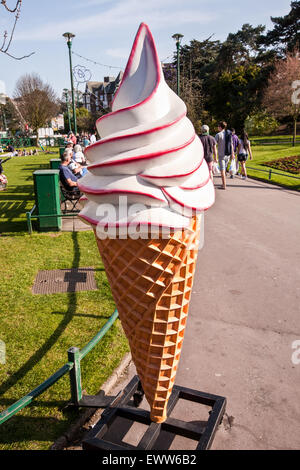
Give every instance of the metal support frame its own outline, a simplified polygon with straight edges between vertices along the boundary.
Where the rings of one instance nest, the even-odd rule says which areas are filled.
[[[155,449],[155,444],[162,430],[176,435],[180,435],[198,442],[196,450],[206,450],[210,448],[219,424],[221,424],[226,405],[226,398],[224,397],[210,394],[175,385],[168,403],[168,419],[163,423],[155,423],[151,421],[149,411],[137,408],[141,400],[143,393],[141,385],[138,376],[134,376],[130,383],[113,399],[108,407],[102,414],[101,418],[83,441],[82,446],[84,450],[150,450]],[[133,422],[138,422],[148,426],[146,431],[136,446],[121,442],[122,443],[113,442],[105,437],[107,433],[113,434],[113,423],[117,417],[124,418]],[[182,399],[201,404],[211,407],[208,420],[204,423],[198,424],[191,423],[170,417],[171,412],[176,405],[179,399]],[[132,406],[127,403],[132,399],[136,407]]]

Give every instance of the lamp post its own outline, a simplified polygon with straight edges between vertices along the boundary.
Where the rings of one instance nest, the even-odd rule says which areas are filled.
[[[177,91],[178,97],[180,94],[180,44],[183,37],[183,35],[179,33],[177,33],[172,36],[172,38],[176,41],[177,53]]]
[[[73,33],[67,32],[62,35],[66,38],[69,51],[70,74],[71,84],[72,101],[73,115],[73,120],[74,130],[75,136],[77,133],[76,110],[74,94],[73,74],[72,69],[72,56],[71,54],[72,40],[75,36]]]
[[[70,113],[69,106],[69,90],[65,88],[64,90],[63,88],[63,94],[64,92],[66,102],[67,110],[68,120],[69,128],[69,132],[73,131],[72,130],[71,125]]]

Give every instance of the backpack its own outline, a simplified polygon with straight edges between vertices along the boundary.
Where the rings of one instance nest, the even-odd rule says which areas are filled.
[[[232,135],[231,131],[227,130],[225,130],[225,155],[232,155]]]

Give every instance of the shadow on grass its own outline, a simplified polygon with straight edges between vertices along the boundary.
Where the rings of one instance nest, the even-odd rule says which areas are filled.
[[[26,165],[27,166],[22,169],[22,172],[28,172],[30,171],[32,175],[33,171],[46,169],[50,170],[50,163],[40,163],[37,169],[37,165],[36,164],[32,164]]]
[[[61,421],[53,418],[29,418],[14,416],[13,418],[0,427],[0,443],[7,443],[11,442],[24,441],[26,435],[26,440],[54,440],[60,432],[61,424],[65,426],[67,424],[65,420]],[[66,294],[68,297],[68,307],[66,312],[64,312],[64,316],[57,328],[41,347],[32,355],[22,367],[1,384],[0,389],[0,395],[5,393],[18,382],[25,377],[28,372],[37,364],[41,361],[44,356],[54,345],[63,333],[75,315],[77,307],[77,299],[76,292],[70,292]],[[72,268],[79,268],[80,254],[77,231],[72,233],[73,245],[73,257]],[[0,404],[6,406],[9,400],[6,398],[0,399]],[[61,406],[61,401],[52,401],[50,406]],[[37,382],[27,389],[27,394],[32,389],[38,386]],[[33,406],[38,403],[34,400]],[[52,428],[55,423],[55,430]],[[52,312],[56,314],[62,312]],[[53,369],[52,373],[56,372]]]
[[[8,175],[8,185],[6,189],[0,192],[0,233],[7,232],[17,232],[26,231],[27,227],[26,222],[26,212],[32,209],[35,199],[34,195],[33,174],[34,170],[50,169],[50,163],[41,163],[38,161],[24,165],[24,161],[21,157],[17,157],[23,160],[16,160],[12,159],[8,162],[15,164],[16,162],[21,164],[9,170],[14,173],[11,179]],[[18,181],[16,175],[22,174],[20,182],[26,181],[23,184],[11,184],[10,181]],[[20,165],[22,165],[21,171],[20,169]],[[25,219],[23,221],[17,219]],[[24,157],[25,160],[28,157]]]
[[[67,426],[69,426],[74,418],[74,417],[72,412],[64,419],[59,419],[51,416],[45,417],[37,417],[15,416],[8,422],[3,424],[1,427],[0,444],[5,445],[16,443],[21,443],[19,449],[23,443],[25,448],[27,442],[36,441],[48,442],[47,441],[53,442],[57,437],[57,433],[59,435],[63,433]]]
[[[19,185],[10,186],[0,194],[0,233],[8,232],[26,231],[26,212],[32,208],[27,207],[31,204],[34,205],[34,190],[32,185],[29,184]],[[21,218],[25,220],[16,220]]]

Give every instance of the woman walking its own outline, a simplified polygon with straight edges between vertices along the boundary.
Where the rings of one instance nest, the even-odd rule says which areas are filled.
[[[238,161],[240,162],[241,166],[242,175],[242,179],[247,179],[246,163],[249,154],[251,160],[253,159],[250,142],[248,138],[248,136],[247,132],[243,131],[241,135],[239,140],[238,151]]]

